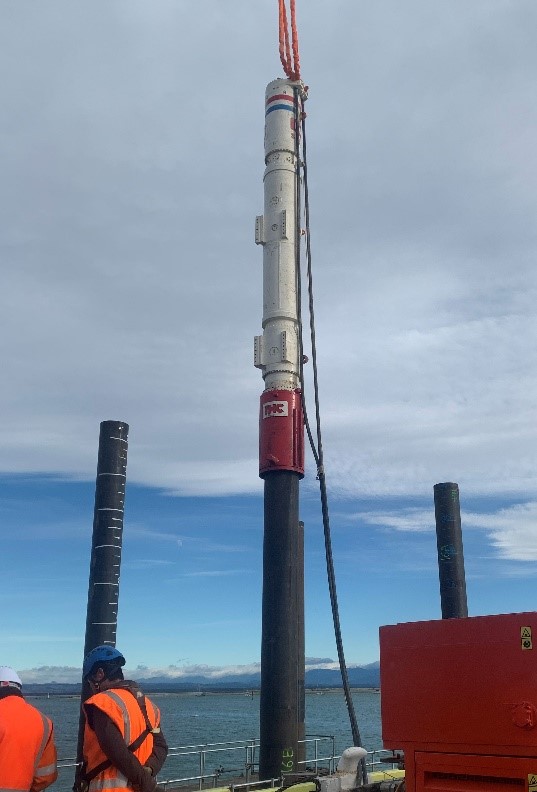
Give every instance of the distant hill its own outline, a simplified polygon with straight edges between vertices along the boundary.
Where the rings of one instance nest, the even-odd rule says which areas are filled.
[[[349,668],[347,669],[349,684],[353,687],[369,687],[376,688],[380,686],[380,668],[378,663],[369,666]],[[313,669],[306,672],[306,687],[342,687],[341,676],[339,669]]]
[[[143,677],[137,680],[145,690],[155,692],[195,692],[199,690],[210,692],[216,692],[224,690],[257,690],[260,686],[260,673],[252,674],[232,674],[219,677],[215,679],[201,674],[176,678],[166,675],[144,679]],[[351,687],[366,687],[376,688],[380,687],[380,675],[379,662],[368,665],[348,668],[348,676]],[[342,686],[339,669],[311,669],[306,671],[305,680],[306,688],[337,688]],[[28,695],[80,695],[80,685],[51,682],[47,684],[24,684],[24,692]]]

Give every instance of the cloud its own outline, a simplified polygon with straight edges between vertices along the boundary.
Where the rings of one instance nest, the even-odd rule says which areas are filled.
[[[80,684],[82,669],[70,666],[41,666],[36,668],[22,670],[19,674],[23,684],[38,684],[54,682],[68,684]]]
[[[139,678],[148,679],[164,677],[171,681],[186,681],[192,677],[202,676],[209,680],[217,681],[223,677],[231,676],[254,675],[260,673],[261,667],[259,662],[247,663],[249,664],[222,666],[199,664],[171,665],[160,667],[151,667],[141,663],[135,670],[126,668],[125,673],[126,678]],[[21,679],[27,684],[33,683],[37,684],[46,683],[54,681],[60,683],[80,683],[81,669],[68,666],[43,666],[37,668],[25,670],[20,672]],[[315,669],[338,669],[339,664],[329,659],[306,660],[306,670]],[[353,664],[349,664],[348,668],[363,667]]]
[[[349,515],[349,519],[354,520],[358,520],[367,524],[397,531],[417,533],[434,530],[434,512],[431,517],[431,510],[412,508],[408,508],[395,511],[387,511],[383,510],[368,512],[361,512],[353,515]]]
[[[0,208],[4,220],[0,234],[4,278],[0,304],[5,329],[0,342],[4,385],[0,399],[0,471],[43,473],[88,480],[94,476],[99,421],[112,417],[131,423],[127,481],[158,487],[172,494],[202,496],[261,492],[256,459],[258,398],[264,384],[252,364],[252,339],[262,325],[261,253],[252,242],[252,224],[263,203],[263,87],[280,70],[271,5],[240,3],[236,12],[223,11],[220,0],[204,0],[203,27],[197,11],[166,1],[151,15],[140,1],[105,10],[87,6],[83,25],[69,0],[50,0],[46,8],[11,5],[0,35],[0,67],[15,78],[1,84]],[[300,19],[304,72],[311,87],[308,105],[308,142],[318,349],[326,467],[331,485],[342,496],[422,494],[436,481],[455,479],[470,493],[522,494],[537,485],[535,392],[537,383],[535,234],[537,160],[534,155],[537,110],[529,101],[537,75],[537,57],[528,34],[536,9],[524,1],[514,9],[494,0],[432,9],[425,0],[364,6],[337,1],[328,20],[321,4],[309,4]],[[225,87],[236,83],[236,50],[251,67],[241,75],[240,113]],[[196,61],[196,91],[182,78]]]
[[[511,561],[530,562],[537,560],[537,501],[530,501],[501,509],[494,513],[464,513],[463,518],[465,526],[474,527],[484,530],[497,554],[500,558]]]
[[[153,559],[137,559],[139,560],[125,561],[122,565],[124,569],[139,570],[155,568],[173,565],[175,562],[169,560]]]
[[[204,570],[187,573],[182,577],[224,577],[251,574],[251,571],[242,569],[226,569],[222,570]]]
[[[475,512],[461,509],[461,520],[463,531],[478,530],[485,535],[495,556],[505,561],[534,562],[537,558],[537,501],[529,501],[500,508],[495,511]],[[430,509],[408,508],[353,513],[339,516],[353,523],[360,523],[398,532],[412,533],[435,532],[434,512]],[[529,570],[504,567],[501,573],[507,576],[527,576]]]
[[[53,644],[58,643],[68,643],[75,642],[77,643],[81,641],[81,636],[77,635],[62,636],[36,633],[20,633],[15,634],[5,634],[1,637],[7,642],[28,643],[49,643]]]
[[[232,675],[255,674],[260,672],[260,663],[249,663],[251,664],[224,666],[215,666],[203,664],[187,665],[181,667],[173,666],[162,668],[154,668],[150,669],[150,674],[147,678],[164,675],[174,679],[179,679],[187,677],[202,675],[208,679],[218,679],[224,676]]]
[[[306,670],[321,669],[339,669],[339,663],[329,658],[323,659],[306,659]],[[347,668],[356,667],[360,667],[353,664],[347,664]]]
[[[196,552],[213,553],[241,553],[246,552],[248,548],[243,545],[226,544],[215,542],[206,537],[192,536],[176,533],[157,531],[147,527],[139,525],[129,526],[130,535],[150,539],[153,541],[175,542],[178,548],[183,548],[186,550],[195,550]]]
[[[212,541],[205,537],[202,538],[193,536],[182,536],[181,540],[183,544],[187,544],[198,551],[201,551],[209,553],[244,553],[249,549],[246,546],[220,543]]]

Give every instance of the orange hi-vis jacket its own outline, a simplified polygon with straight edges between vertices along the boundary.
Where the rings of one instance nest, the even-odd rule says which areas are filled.
[[[35,708],[18,695],[9,695],[0,699],[0,792],[10,792],[22,790],[26,792],[40,792],[54,782],[57,777],[57,759],[52,722]]]
[[[134,695],[126,689],[115,688],[100,692],[87,699],[85,704],[95,706],[106,714],[118,728],[127,746],[137,740],[147,728],[146,722],[140,707]],[[132,788],[123,774],[113,766],[109,766],[89,781],[89,792],[112,789],[118,792],[126,791],[131,792]],[[88,724],[86,716],[83,749],[83,756],[85,764],[85,770],[88,775],[108,758],[101,749],[95,733]],[[133,753],[142,766],[151,755],[153,748],[153,734],[149,733],[143,742]],[[160,711],[147,697],[145,701],[149,723],[153,729],[158,729],[160,722]]]

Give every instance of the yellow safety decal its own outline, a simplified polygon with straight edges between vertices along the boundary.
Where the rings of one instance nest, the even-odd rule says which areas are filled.
[[[528,775],[528,792],[537,792],[537,773],[531,773],[529,774]]]
[[[521,646],[522,650],[527,650],[532,649],[532,628],[528,626],[524,626],[520,628]]]

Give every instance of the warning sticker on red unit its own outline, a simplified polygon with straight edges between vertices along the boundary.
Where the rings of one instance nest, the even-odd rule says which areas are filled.
[[[528,792],[537,792],[537,773],[531,773],[529,774],[528,775]]]
[[[520,628],[521,646],[522,650],[527,650],[532,649],[532,628],[528,626],[524,626]]]

